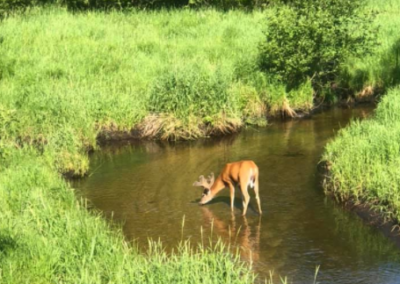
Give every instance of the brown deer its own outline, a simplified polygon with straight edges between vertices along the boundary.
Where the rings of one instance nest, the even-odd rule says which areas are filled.
[[[254,188],[256,201],[258,206],[259,214],[262,214],[259,195],[259,171],[257,165],[252,161],[240,161],[226,164],[221,173],[215,180],[213,172],[206,180],[203,175],[199,177],[199,181],[194,182],[193,186],[200,186],[204,188],[204,190],[199,204],[202,205],[206,204],[214,198],[218,192],[227,187],[230,189],[231,210],[233,211],[234,207],[235,185],[238,185],[242,193],[243,215],[246,215],[248,205],[250,200],[250,196],[248,192],[248,186]]]

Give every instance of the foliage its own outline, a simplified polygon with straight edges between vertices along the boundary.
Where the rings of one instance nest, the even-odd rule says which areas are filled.
[[[23,11],[29,7],[38,6],[46,4],[56,4],[63,0],[0,0],[0,18],[11,14],[17,11]]]
[[[365,8],[371,11],[379,11],[373,24],[373,27],[379,27],[378,39],[378,43],[374,49],[373,53],[364,57],[357,57],[353,56],[344,62],[341,72],[336,80],[336,84],[346,93],[350,93],[354,92],[356,97],[362,95],[364,89],[371,88],[376,92],[382,93],[387,87],[394,86],[400,83],[400,39],[397,31],[400,26],[400,17],[395,17],[400,11],[400,2],[393,0],[383,0],[375,1],[369,0],[369,5]]]
[[[279,79],[286,83],[289,88],[296,87],[308,78],[312,78],[314,85],[318,89],[334,79],[340,68],[340,64],[350,56],[363,56],[371,52],[376,32],[369,27],[373,19],[372,14],[362,10],[363,0],[350,1],[346,0],[320,0],[316,1],[294,0],[285,5],[279,5],[267,16],[267,29],[265,33],[265,39],[260,46],[260,66],[263,70],[272,74],[276,74]]]
[[[252,9],[254,8],[265,7],[270,4],[280,0],[0,0],[0,15],[6,15],[15,10],[22,10],[29,7],[47,4],[55,4],[62,5],[74,10],[99,9],[121,9],[137,7],[138,8],[156,8],[191,7],[214,7],[220,9],[226,10],[234,8]]]
[[[277,0],[188,0],[188,4],[191,6],[201,6],[205,7],[210,6],[224,9],[226,10],[232,8],[248,8],[265,7],[275,2],[277,2]]]

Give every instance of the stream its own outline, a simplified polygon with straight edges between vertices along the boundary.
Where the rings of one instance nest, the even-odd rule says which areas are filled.
[[[279,284],[279,275],[287,276],[290,283],[314,283],[315,267],[319,266],[317,283],[400,283],[400,250],[375,227],[366,225],[359,217],[324,195],[317,169],[324,147],[340,128],[344,127],[353,119],[363,119],[373,113],[372,105],[353,108],[333,108],[300,120],[273,121],[265,128],[248,127],[238,134],[225,137],[185,142],[144,142],[132,141],[109,144],[91,156],[91,172],[89,177],[73,182],[78,195],[87,198],[90,206],[103,212],[104,216],[122,224],[124,234],[128,240],[136,240],[140,249],[147,250],[147,239],[161,240],[167,250],[174,248],[183,239],[190,239],[192,244],[216,242],[218,237],[238,249],[243,259],[252,262],[253,268],[261,279],[269,276],[269,272],[273,270]],[[224,188],[210,203],[203,206],[197,205],[203,189],[191,186],[201,175],[218,174],[226,163],[245,159],[253,159],[260,169],[260,193],[263,215],[258,215],[253,190],[249,189],[251,198],[247,216],[241,217],[241,194],[236,189],[235,210],[231,214],[229,190]]]

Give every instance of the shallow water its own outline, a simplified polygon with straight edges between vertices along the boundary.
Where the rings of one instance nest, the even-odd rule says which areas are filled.
[[[243,259],[253,262],[254,269],[262,277],[266,277],[272,269],[275,275],[288,276],[289,283],[313,283],[316,266],[320,266],[317,281],[321,283],[400,283],[400,254],[398,248],[377,229],[366,225],[354,214],[343,209],[329,198],[325,197],[319,183],[317,166],[324,147],[340,128],[345,126],[351,118],[364,118],[371,113],[372,107],[350,109],[335,108],[315,115],[310,119],[273,122],[266,128],[249,128],[238,135],[202,141],[171,143],[149,142],[134,142],[104,147],[103,151],[91,156],[91,176],[74,184],[80,194],[87,198],[94,207],[104,212],[105,216],[122,222],[126,238],[138,240],[139,247],[146,249],[147,238],[160,239],[167,248],[173,248],[182,238],[182,226],[183,222],[183,239],[190,238],[194,244],[202,241],[200,227],[204,229],[203,242],[208,244],[212,226],[214,243],[217,236],[239,248]],[[229,202],[229,190],[225,189],[209,204],[202,206],[197,204],[202,192],[200,188],[191,187],[200,174],[208,175],[212,171],[217,174],[225,163],[243,159],[253,159],[260,168],[260,191],[263,213],[261,217],[257,214],[253,191],[247,216],[242,218],[240,193],[236,190],[235,211],[231,214]]]

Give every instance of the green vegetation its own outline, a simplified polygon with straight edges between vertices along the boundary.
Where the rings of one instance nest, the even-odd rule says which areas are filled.
[[[376,1],[368,0],[369,4],[366,8],[377,15],[374,21],[374,26],[379,27],[378,42],[375,47],[372,54],[362,57],[349,57],[342,65],[341,71],[336,81],[339,89],[341,89],[343,94],[354,93],[356,99],[361,99],[374,93],[383,93],[389,87],[394,86],[400,83],[400,39],[397,32],[400,26],[400,18],[396,16],[400,9],[400,3],[395,0],[382,0]]]
[[[152,1],[146,0],[0,0],[0,17],[3,17],[12,14],[17,11],[20,12],[35,6],[58,5],[66,7],[72,11],[79,11],[93,9],[109,10],[116,9],[120,10],[134,8],[154,9],[167,8],[196,8],[213,7],[218,9],[224,11],[236,8],[247,10],[252,10],[256,8],[264,8],[272,4],[280,2],[282,0],[150,0]]]
[[[75,15],[62,8],[38,8],[6,18],[0,25],[0,160],[0,283],[42,282],[91,283],[107,282],[122,283],[133,282],[216,283],[228,281],[234,283],[251,283],[255,279],[249,267],[230,254],[222,245],[211,250],[203,248],[190,252],[188,244],[183,244],[173,256],[167,256],[156,243],[146,255],[139,254],[133,246],[124,243],[121,230],[111,231],[103,219],[88,212],[74,197],[73,191],[60,174],[84,175],[88,168],[87,151],[97,147],[96,138],[101,134],[107,138],[117,131],[128,133],[136,125],[150,132],[145,120],[164,116],[171,117],[171,134],[186,127],[177,125],[187,123],[197,114],[211,129],[218,129],[220,121],[235,120],[243,108],[250,119],[262,102],[250,80],[245,78],[257,51],[256,41],[262,34],[257,22],[262,17],[262,13],[246,14],[238,11],[225,14],[211,10],[199,12],[189,11],[132,12],[126,14],[119,12],[87,12]],[[176,94],[182,104],[160,100],[156,93],[162,93],[171,98]],[[213,101],[200,105],[202,96],[216,95]],[[230,92],[235,93],[234,99],[226,98]],[[169,112],[153,114],[155,110]]]
[[[122,231],[116,227],[112,232],[102,217],[88,213],[84,206],[80,205],[67,183],[32,149],[17,149],[11,147],[11,158],[6,160],[8,168],[2,170],[0,177],[0,257],[0,283],[254,283],[254,276],[245,263],[239,261],[238,257],[230,255],[221,243],[210,249],[200,247],[196,250],[191,249],[189,243],[183,242],[172,255],[165,254],[160,243],[150,242],[147,255],[140,254],[134,246],[123,241]]]
[[[350,55],[360,57],[370,53],[375,40],[375,30],[369,28],[373,20],[372,14],[362,7],[364,0],[349,1],[345,0],[319,0],[315,1],[299,0],[292,0],[286,5],[279,5],[270,11],[267,18],[266,39],[261,43],[260,62],[261,68],[270,74],[274,74],[278,79],[286,84],[289,90],[308,80],[312,81],[315,90],[320,93],[326,86],[334,80],[340,70],[340,66]]]
[[[327,181],[327,189],[333,193],[339,200],[353,200],[357,203],[365,203],[382,212],[388,217],[400,220],[400,181],[399,177],[400,161],[400,118],[398,114],[400,109],[400,88],[391,89],[379,105],[373,118],[362,122],[354,121],[351,126],[341,131],[336,139],[328,144],[323,159],[329,162],[330,176]]]
[[[72,190],[61,174],[84,175],[89,167],[87,151],[97,148],[97,137],[113,138],[117,134],[168,139],[191,138],[235,131],[245,123],[263,125],[267,114],[282,114],[293,116],[296,109],[309,110],[312,106],[313,88],[308,80],[288,92],[285,84],[258,69],[258,46],[264,36],[264,11],[246,12],[235,10],[224,12],[211,9],[206,10],[112,11],[105,12],[93,11],[73,13],[61,7],[31,8],[20,14],[8,9],[50,3],[45,1],[12,1],[0,0],[0,13],[7,16],[0,25],[0,221],[0,283],[39,282],[95,283],[104,282],[124,283],[129,282],[220,283],[250,283],[255,279],[248,267],[228,253],[220,246],[212,250],[200,248],[198,252],[190,252],[188,244],[183,244],[175,255],[167,257],[158,244],[154,244],[147,255],[141,255],[130,245],[124,243],[120,230],[111,231],[99,216],[88,213],[83,205],[76,201]],[[399,74],[397,32],[399,26],[398,3],[385,0],[376,23],[385,23],[379,38],[382,44],[376,48],[374,56],[350,59],[338,80],[341,86],[358,91],[370,86],[382,88],[397,83],[392,74]],[[212,4],[214,1],[192,1]]]
[[[361,122],[355,121],[347,128],[341,131],[335,140],[327,145],[323,160],[328,161],[330,170],[330,175],[326,182],[326,189],[331,192],[340,200],[352,200],[357,203],[364,203],[381,212],[389,219],[400,220],[400,182],[399,178],[400,152],[400,118],[398,114],[400,110],[400,87],[394,87],[388,91],[379,104],[375,114],[372,118]],[[400,27],[400,19],[396,16],[400,11],[400,3],[396,1],[376,1],[370,5],[374,5],[381,10],[376,22],[382,26],[379,40],[382,44],[377,47],[376,57],[368,57],[361,59],[353,59],[347,66],[349,87],[357,89],[364,88],[364,90],[356,95],[363,96],[365,92],[370,92],[375,88],[383,89],[398,84],[400,79],[399,58],[399,37],[396,33]]]
[[[67,144],[79,144],[82,139],[85,146],[95,147],[95,139],[100,131],[108,134],[110,130],[128,132],[136,126],[143,135],[167,138],[175,138],[179,132],[185,138],[193,138],[214,133],[229,132],[241,126],[243,120],[256,121],[265,121],[265,104],[269,97],[265,93],[266,77],[256,69],[257,45],[262,36],[262,12],[248,14],[238,11],[225,13],[209,10],[198,12],[189,10],[149,12],[133,11],[125,14],[120,12],[92,12],[73,14],[64,9],[34,9],[24,14],[11,17],[3,21],[0,35],[2,39],[0,69],[2,79],[0,83],[0,103],[6,114],[15,116],[15,133],[11,134],[32,141],[40,139],[47,140],[57,134],[60,143],[67,143],[73,135],[78,139]],[[310,105],[311,92],[306,100],[298,104]],[[65,132],[60,135],[60,128]]]

